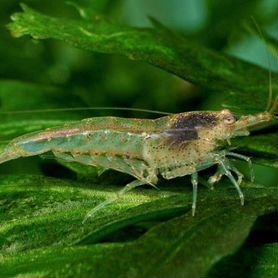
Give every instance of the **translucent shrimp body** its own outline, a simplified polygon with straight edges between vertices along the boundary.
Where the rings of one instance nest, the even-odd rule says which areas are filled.
[[[242,179],[242,174],[228,161],[227,157],[231,156],[246,160],[250,163],[250,158],[221,149],[221,143],[235,136],[248,135],[248,129],[259,124],[268,123],[274,119],[273,115],[267,112],[252,116],[244,116],[237,121],[231,112],[226,109],[219,112],[189,112],[166,116],[154,120],[146,119],[131,119],[112,117],[98,117],[70,123],[63,126],[29,134],[19,137],[11,141],[0,155],[0,163],[21,157],[39,155],[50,152],[56,157],[68,162],[77,162],[82,164],[96,166],[106,169],[112,169],[131,175],[137,179],[125,187],[120,193],[121,194],[143,184],[156,185],[159,176],[170,179],[191,174],[193,189],[193,196],[192,213],[195,214],[197,196],[198,172],[211,166],[217,164],[219,170],[208,180],[211,185],[219,181],[224,174],[231,180],[238,192],[242,204],[244,204],[244,198],[239,185]],[[237,180],[232,176],[233,171],[237,176]]]

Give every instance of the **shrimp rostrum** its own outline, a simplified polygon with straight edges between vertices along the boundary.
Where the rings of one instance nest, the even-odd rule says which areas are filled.
[[[270,123],[274,120],[274,109],[277,105],[277,99],[270,110],[256,115],[243,116],[237,120],[233,114],[227,109],[217,112],[188,112],[170,115],[155,119],[132,119],[113,117],[95,117],[76,122],[69,123],[61,127],[46,129],[46,130],[24,135],[13,140],[9,143],[0,155],[0,163],[21,157],[27,157],[50,152],[57,158],[69,162],[73,162],[100,167],[106,169],[112,169],[134,176],[136,180],[126,185],[118,194],[122,194],[138,186],[145,184],[155,186],[160,175],[166,180],[187,175],[191,175],[193,190],[192,214],[195,214],[197,195],[198,172],[217,164],[217,172],[207,180],[211,186],[226,175],[238,192],[241,204],[244,205],[244,197],[240,185],[243,176],[232,164],[229,160],[230,157],[246,160],[252,168],[250,159],[245,156],[232,152],[222,147],[224,142],[233,137],[249,135],[250,128]],[[112,202],[109,199],[106,203]]]

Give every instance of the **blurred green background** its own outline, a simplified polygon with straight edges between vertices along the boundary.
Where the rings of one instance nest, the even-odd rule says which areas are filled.
[[[110,55],[96,54],[78,50],[63,43],[52,41],[35,42],[26,37],[16,40],[11,37],[4,25],[10,21],[9,17],[14,12],[19,10],[19,1],[11,0],[1,0],[0,7],[1,30],[0,37],[1,44],[0,48],[1,62],[0,75],[1,79],[13,79],[28,82],[32,82],[62,87],[68,94],[76,97],[75,103],[65,103],[58,104],[54,101],[53,106],[91,106],[136,107],[174,112],[206,108],[206,99],[216,103],[216,108],[221,106],[214,95],[211,100],[209,92],[202,92],[202,88],[197,88],[188,83],[158,69],[140,62],[134,62],[116,55]],[[95,13],[103,13],[118,22],[127,23],[134,26],[151,26],[147,16],[153,16],[167,26],[188,36],[205,46],[224,51],[268,68],[266,47],[261,38],[247,30],[254,27],[253,16],[259,27],[272,37],[277,35],[277,1],[273,0],[222,1],[210,0],[175,0],[171,1],[163,0],[137,0],[115,1],[104,0],[88,1],[71,1],[81,6],[91,5],[95,6]],[[77,10],[71,5],[65,5],[64,1],[29,1],[24,1],[33,7],[50,15],[55,15],[79,18]],[[39,105],[35,102],[5,103],[3,99],[0,108],[14,110],[45,108],[44,104]],[[277,69],[277,59],[270,55],[271,69]],[[120,115],[126,114],[120,110]],[[92,116],[99,113],[93,112]]]

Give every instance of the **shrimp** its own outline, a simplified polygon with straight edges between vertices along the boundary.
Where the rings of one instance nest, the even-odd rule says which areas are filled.
[[[119,196],[124,193],[141,185],[148,184],[155,187],[160,176],[167,180],[183,176],[190,175],[193,188],[192,215],[195,215],[197,199],[198,172],[217,164],[217,172],[209,178],[208,182],[211,186],[225,176],[231,181],[238,193],[241,205],[244,205],[244,196],[240,187],[243,176],[230,161],[229,156],[247,161],[252,172],[251,158],[230,151],[222,147],[224,142],[238,136],[247,136],[252,128],[273,122],[275,118],[274,113],[277,109],[278,99],[276,98],[272,106],[268,111],[254,115],[243,116],[237,120],[230,110],[199,112],[187,112],[169,115],[154,119],[143,119],[112,117],[95,117],[69,123],[61,127],[52,128],[21,136],[11,141],[4,149],[0,156],[0,164],[13,159],[38,155],[50,152],[58,159],[68,162],[76,162],[86,165],[96,166],[106,169],[111,169],[131,175],[136,179],[127,185],[119,192]],[[108,200],[98,206],[94,211],[114,201]],[[92,215],[91,211],[88,216]]]

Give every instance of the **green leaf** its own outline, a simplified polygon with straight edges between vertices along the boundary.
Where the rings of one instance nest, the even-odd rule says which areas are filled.
[[[198,34],[202,42],[220,49],[226,46],[229,42],[230,37],[236,32],[238,33],[241,29],[244,21],[251,22],[250,18],[250,14],[254,15],[255,9],[258,4],[259,0],[246,0],[243,6],[241,0],[228,0],[224,1],[214,0],[206,0],[205,2],[209,7],[210,13],[208,17],[209,22],[202,31]],[[230,11],[233,10],[233,12]]]
[[[102,13],[109,11],[115,4],[115,1],[107,0],[96,0],[92,2],[93,1],[87,0],[81,0],[75,1],[77,0],[73,0],[71,1],[66,1],[66,4],[73,6],[77,10],[79,14],[82,18],[87,20],[91,20],[92,17],[97,16]]]
[[[62,105],[66,105],[71,108],[79,100],[75,97],[70,95],[70,93],[65,93],[60,89],[53,86],[48,86],[40,84],[35,84],[13,80],[7,80],[1,79],[0,84],[1,112],[5,111],[26,110],[38,109],[54,108],[58,108]],[[66,95],[70,98],[65,99]],[[63,103],[64,100],[68,101],[65,103]]]
[[[124,55],[133,60],[145,61],[174,74],[186,80],[210,89],[220,91],[229,96],[226,105],[233,107],[236,112],[246,113],[262,111],[265,107],[267,101],[268,89],[268,72],[256,66],[227,55],[218,53],[195,44],[187,39],[168,30],[160,24],[153,20],[156,29],[142,28],[135,28],[123,26],[117,26],[102,18],[92,19],[91,21],[81,20],[75,20],[46,16],[22,4],[23,12],[12,15],[12,21],[8,26],[14,36],[19,37],[25,35],[30,35],[35,39],[44,39],[51,38],[64,41],[76,47],[87,50],[106,53],[114,53]],[[273,86],[275,92],[277,88],[276,82]],[[252,96],[252,103],[249,101]]]
[[[1,105],[0,114],[1,118],[0,131],[0,136],[1,140],[6,140],[30,132],[60,125],[66,121],[79,119],[82,117],[75,112],[70,111],[71,107],[84,106],[84,103],[77,97],[56,87],[30,83],[13,80],[2,80],[0,82],[0,97]],[[55,108],[65,108],[65,107],[69,108],[68,112],[63,113],[59,112],[55,113]],[[47,110],[50,109],[51,113]]]
[[[256,158],[255,160],[251,160],[257,164],[266,166],[276,168],[278,168],[278,163],[277,158]]]
[[[276,146],[278,137],[277,133],[273,133],[269,134],[259,135],[254,135],[250,137],[246,137],[234,139],[235,143],[239,148],[249,152],[252,153],[262,153],[266,155],[275,156],[277,155],[277,148]]]
[[[210,272],[208,276],[213,278],[220,277],[235,277],[258,278],[264,278],[266,277],[273,278],[277,277],[278,273],[278,266],[277,262],[278,252],[278,244],[266,244],[261,246],[245,246],[238,251],[235,255],[227,257],[218,263]],[[231,272],[230,269],[234,269],[235,271]]]
[[[238,153],[245,153],[251,157],[253,162],[259,164],[263,165],[278,168],[277,157],[277,143],[278,137],[277,133],[269,133],[267,134],[251,135],[247,137],[236,138],[232,140],[232,146],[236,147]]]
[[[199,191],[198,211],[196,217],[191,216],[191,189],[183,186],[184,190],[176,186],[162,186],[160,191],[149,188],[126,194],[123,200],[96,214],[93,219],[82,224],[86,212],[104,199],[111,198],[115,193],[115,188],[97,185],[89,187],[85,184],[36,176],[14,176],[1,179],[1,210],[0,219],[1,223],[0,236],[1,249],[0,277],[13,277],[17,275],[32,277],[142,277],[202,277],[221,258],[236,251],[247,237],[254,222],[260,215],[277,211],[276,188],[247,184],[244,189],[247,204],[241,208],[234,189],[223,186],[212,192],[206,189]],[[144,222],[161,219],[165,221],[149,229],[142,235],[128,242],[108,243],[100,243],[106,241],[125,227],[130,227]]]

